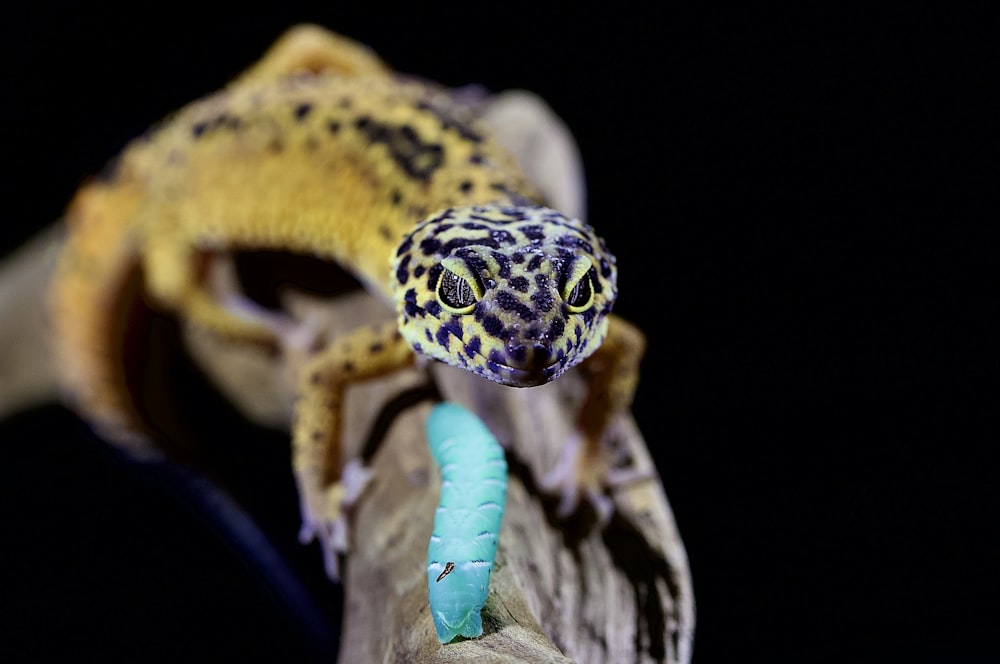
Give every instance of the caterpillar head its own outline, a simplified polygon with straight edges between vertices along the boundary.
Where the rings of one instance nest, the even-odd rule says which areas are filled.
[[[607,332],[608,317],[617,294],[615,259],[590,227],[548,208],[532,206],[474,206],[447,209],[422,222],[404,239],[393,260],[395,303],[402,335],[417,352],[505,384],[522,387],[547,383],[591,354],[602,342]]]

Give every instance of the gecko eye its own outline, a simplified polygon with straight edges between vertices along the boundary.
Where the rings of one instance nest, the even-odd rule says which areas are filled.
[[[561,294],[568,307],[569,311],[573,313],[579,313],[589,308],[593,302],[593,290],[590,273],[592,265],[589,259],[582,257],[574,262],[563,286]]]
[[[466,314],[471,312],[483,294],[483,289],[478,279],[461,259],[447,258],[441,262],[443,269],[438,282],[437,291],[438,300],[446,310],[458,314]]]

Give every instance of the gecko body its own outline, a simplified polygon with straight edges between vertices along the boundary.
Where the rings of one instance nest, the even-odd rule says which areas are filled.
[[[50,301],[59,370],[66,396],[112,440],[124,443],[144,438],[144,424],[121,368],[121,347],[127,332],[126,292],[138,281],[145,297],[163,310],[232,340],[284,344],[298,332],[292,323],[243,305],[242,299],[213,290],[211,274],[221,255],[238,250],[279,250],[333,260],[397,310],[393,324],[359,328],[320,349],[302,370],[293,426],[293,465],[302,503],[304,541],[318,535],[326,544],[343,538],[335,531],[344,497],[340,448],[343,395],[348,385],[411,365],[417,356],[427,356],[512,386],[536,386],[595,356],[601,356],[579,426],[594,451],[611,418],[630,404],[642,340],[635,330],[610,313],[617,293],[615,259],[588,225],[549,209],[517,164],[464,107],[435,85],[398,76],[362,45],[312,26],[301,26],[286,33],[260,61],[222,91],[184,107],[131,144],[103,175],[82,187],[66,212],[70,234],[53,282]],[[603,477],[593,452],[569,472],[566,486],[593,490]]]

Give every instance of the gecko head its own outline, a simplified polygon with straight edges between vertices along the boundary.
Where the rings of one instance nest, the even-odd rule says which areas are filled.
[[[400,332],[415,351],[504,384],[522,387],[546,383],[589,356],[602,342],[607,332],[608,317],[617,294],[615,259],[589,226],[542,206],[488,206],[449,208],[426,219],[404,238],[393,259],[394,296]]]

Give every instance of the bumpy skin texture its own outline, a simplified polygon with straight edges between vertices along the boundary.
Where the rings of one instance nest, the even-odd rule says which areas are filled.
[[[446,644],[459,636],[474,638],[482,634],[481,610],[486,600],[506,500],[507,468],[504,452],[493,435],[480,419],[459,404],[443,403],[435,406],[428,418],[426,426],[429,449],[442,474],[441,495],[428,548],[428,584],[430,608],[439,641]]]
[[[418,352],[505,384],[525,387],[548,382],[592,354],[605,337],[610,310],[617,294],[614,258],[590,227],[548,208],[497,205],[447,209],[420,224],[400,245],[394,262],[396,307],[399,314],[399,327],[408,343]],[[447,291],[457,283],[467,290],[469,305],[459,308],[449,305]]]
[[[571,494],[596,492],[605,475],[598,446],[612,416],[630,405],[642,343],[638,332],[609,313],[616,294],[614,258],[588,227],[548,209],[515,162],[474,118],[440,87],[397,76],[364,46],[310,25],[287,32],[260,61],[222,91],[183,108],[129,146],[108,169],[81,189],[68,209],[69,238],[53,284],[50,301],[57,360],[66,396],[107,436],[118,443],[141,442],[147,434],[123,375],[121,345],[127,331],[130,290],[141,284],[146,298],[160,308],[235,341],[269,342],[287,348],[300,336],[292,323],[244,306],[239,297],[214,291],[209,277],[217,257],[243,249],[285,250],[336,261],[386,301],[397,303],[398,324],[362,328],[332,341],[303,367],[293,426],[293,465],[302,501],[303,541],[320,536],[331,576],[336,576],[336,550],[346,547],[340,507],[350,495],[341,480],[341,412],[346,386],[412,365],[416,352],[515,386],[544,383],[594,354],[592,390],[578,421],[585,444],[558,484]],[[614,353],[600,351],[606,336]]]

